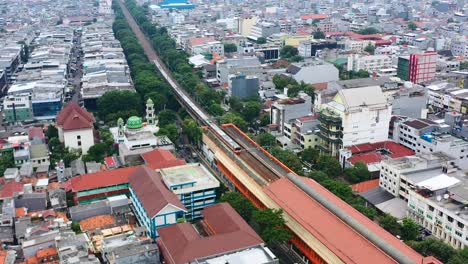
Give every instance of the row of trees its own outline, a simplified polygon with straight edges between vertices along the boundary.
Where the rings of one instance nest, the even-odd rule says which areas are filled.
[[[184,89],[203,107],[211,114],[217,116],[222,115],[222,109],[220,103],[226,94],[220,91],[216,92],[211,89],[201,82],[199,77],[192,69],[188,62],[187,54],[177,49],[175,41],[170,36],[165,27],[156,27],[151,23],[147,17],[149,10],[147,4],[140,6],[133,0],[126,0],[125,3],[128,9],[142,30],[151,41],[153,47],[169,70],[172,72],[173,76]],[[137,78],[136,83],[139,83]],[[166,97],[166,100],[170,99]]]
[[[290,97],[293,97],[297,96],[300,91],[304,92],[310,96],[312,97],[312,101],[314,101],[315,95],[314,90],[315,92],[315,88],[310,84],[307,84],[302,81],[299,84],[294,78],[280,75],[275,75],[272,80],[277,90],[283,90],[284,88],[288,88],[288,94],[286,94]]]
[[[221,198],[221,202],[228,202],[239,214],[247,222],[259,233],[263,240],[268,243],[275,242],[285,242],[291,238],[291,232],[285,228],[285,221],[282,215],[283,213],[281,209],[277,210],[271,209],[259,209],[254,206],[252,202],[239,193],[233,192],[227,192]]]

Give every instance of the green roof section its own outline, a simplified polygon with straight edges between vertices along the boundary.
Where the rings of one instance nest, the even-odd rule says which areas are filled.
[[[127,129],[138,129],[143,127],[143,123],[141,118],[136,116],[131,116],[127,121]]]
[[[334,63],[338,65],[340,65],[347,64],[347,60],[349,59],[346,58],[339,58],[335,60]]]

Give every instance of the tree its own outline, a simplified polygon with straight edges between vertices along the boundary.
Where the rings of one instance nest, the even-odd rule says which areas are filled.
[[[290,63],[291,62],[300,62],[304,60],[305,59],[301,56],[299,55],[295,55],[289,58]]]
[[[377,215],[377,214],[376,210],[370,207],[368,207],[360,203],[353,203],[352,206],[367,217],[372,220],[374,220]]]
[[[102,142],[95,144],[89,148],[89,149],[86,155],[84,155],[83,160],[86,161],[92,161],[101,162],[103,161],[105,156],[107,156],[107,151],[109,148],[109,147],[106,143]]]
[[[223,115],[224,111],[224,110],[221,106],[221,105],[217,103],[213,103],[208,107],[208,111],[211,115],[215,116],[219,116]]]
[[[358,31],[359,34],[366,35],[370,35],[379,33],[379,32],[376,28],[372,27],[369,27]]]
[[[279,210],[273,209],[264,209],[260,210],[253,211],[253,218],[254,222],[258,225],[260,235],[267,243],[276,242],[285,242],[291,238],[291,234],[289,230],[285,228],[285,222],[282,216],[283,212],[280,208]]]
[[[272,134],[264,132],[257,135],[255,139],[258,144],[264,148],[267,147],[271,147],[276,145],[276,139]]]
[[[58,129],[52,124],[50,124],[47,128],[46,132],[45,133],[45,134],[49,141],[50,140],[53,138],[58,138]]]
[[[311,171],[308,175],[309,178],[313,179],[319,183],[321,183],[325,181],[326,180],[330,180],[329,176],[325,173],[321,171],[317,171],[313,170],[315,171]]]
[[[323,156],[320,156],[316,165],[316,168],[324,172],[331,177],[335,177],[341,175],[342,171],[341,165],[338,160],[331,156],[325,155],[321,155]]]
[[[445,263],[449,264],[464,264],[468,263],[468,248],[466,247],[461,250],[459,250],[456,254],[452,254],[450,253],[454,250],[448,245],[444,243],[445,247],[441,247],[439,251],[436,253],[440,255],[433,254],[435,257],[440,256],[445,258],[447,256],[452,256],[448,262]],[[451,251],[446,248],[450,248],[452,251]]]
[[[364,51],[369,53],[370,54],[374,55],[375,51],[375,47],[369,43],[364,49]]]
[[[351,187],[348,185],[342,182],[330,179],[322,182],[321,181],[321,185],[336,195],[344,201],[350,203],[354,198]]]
[[[406,241],[411,240],[416,240],[420,232],[419,231],[420,228],[417,223],[415,223],[412,219],[408,218],[404,218],[403,221],[401,228],[401,235],[402,239]]]
[[[413,31],[417,29],[417,25],[413,22],[412,21],[407,24],[407,25],[410,30]]]
[[[71,224],[71,228],[76,234],[81,233],[81,229],[80,224],[79,222],[72,222]]]
[[[453,264],[462,264],[467,263],[468,258],[465,258],[463,262],[458,262],[459,257],[459,253],[449,245],[445,243],[441,240],[433,238],[429,238],[422,241],[408,241],[407,243],[416,251],[425,256],[433,256],[444,263]]]
[[[129,91],[111,91],[104,93],[101,97],[97,99],[97,104],[98,116],[103,120],[110,121],[110,117],[115,118],[115,116],[109,115],[115,113],[118,108],[119,112],[131,111],[134,113],[142,113],[142,105],[140,96],[137,93]]]
[[[224,52],[229,53],[238,51],[237,50],[237,45],[233,43],[224,43]]]
[[[226,202],[230,204],[241,216],[246,222],[250,222],[252,218],[253,213],[257,210],[254,206],[251,201],[246,198],[241,194],[237,192],[229,192],[224,194],[221,198],[221,202]]]
[[[290,58],[294,56],[298,55],[298,49],[295,47],[289,45],[286,45],[280,50],[280,54],[281,58],[286,59]]]
[[[3,152],[0,158],[0,176],[4,176],[4,172],[9,168],[14,168],[15,166],[15,164],[13,154],[12,152]]]
[[[183,131],[186,136],[187,134],[188,139],[192,142],[197,142],[201,140],[202,136],[202,130],[194,120],[190,118],[186,118],[183,123],[182,126]]]
[[[174,123],[176,119],[176,115],[174,111],[167,109],[163,110],[158,113],[158,123],[160,127],[163,127],[169,124],[170,124]]]
[[[264,37],[259,37],[258,39],[257,37],[256,43],[259,44],[265,44],[267,41],[268,40]]]
[[[298,83],[291,77],[289,77],[280,75],[276,74],[278,75],[274,75],[273,80],[272,80],[274,84],[276,89],[281,90],[282,90],[289,85],[295,85]]]
[[[161,127],[157,134],[159,136],[166,136],[173,142],[171,143],[177,144],[177,142],[179,138],[179,132],[176,125],[174,124],[168,124],[163,127]]]
[[[396,236],[401,236],[401,226],[396,218],[388,214],[385,214],[385,215],[379,218],[379,225],[386,230],[392,234]]]
[[[144,100],[145,98],[145,102],[149,99],[151,99],[153,101],[154,105],[154,110],[157,112],[163,110],[168,102],[168,100],[166,96],[160,92],[153,92],[146,94]]]
[[[246,121],[250,123],[255,120],[259,116],[261,109],[261,105],[259,102],[249,101],[244,106],[241,112],[241,114]]]
[[[289,150],[284,150],[279,147],[275,147],[270,150],[271,154],[288,167],[292,170],[299,174],[302,173],[302,164],[298,156],[293,152]]]
[[[301,155],[302,160],[311,164],[313,164],[317,162],[320,156],[320,152],[318,149],[309,147],[305,149],[304,149]]]
[[[266,126],[270,124],[270,115],[267,114],[263,115],[260,119],[260,126]]]
[[[315,31],[313,35],[314,39],[325,39],[326,37],[324,33],[319,29],[316,31]]]
[[[231,112],[227,112],[229,113],[225,113],[220,119],[220,123],[223,124],[231,123],[238,127],[238,128],[242,130],[246,130],[247,126],[247,122],[240,116],[238,114]]]
[[[232,111],[234,111],[240,113],[242,111],[243,105],[242,101],[239,97],[233,96],[229,98],[229,105]]]
[[[344,171],[345,177],[348,181],[349,182],[353,184],[356,183],[371,179],[370,178],[370,173],[368,169],[366,164],[360,161],[359,161],[355,163],[353,167],[345,169]]]

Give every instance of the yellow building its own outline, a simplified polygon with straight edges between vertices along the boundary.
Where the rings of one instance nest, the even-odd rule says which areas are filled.
[[[252,27],[256,24],[257,24],[258,19],[254,16],[252,17],[245,18],[241,18],[238,20],[239,26],[239,34],[246,37],[250,36],[251,34]]]

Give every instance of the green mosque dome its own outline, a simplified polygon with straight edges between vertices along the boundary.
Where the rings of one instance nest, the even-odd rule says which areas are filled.
[[[127,126],[125,126],[129,129],[138,129],[143,127],[143,123],[141,119],[142,118],[140,118],[136,116],[131,116],[127,121]]]

